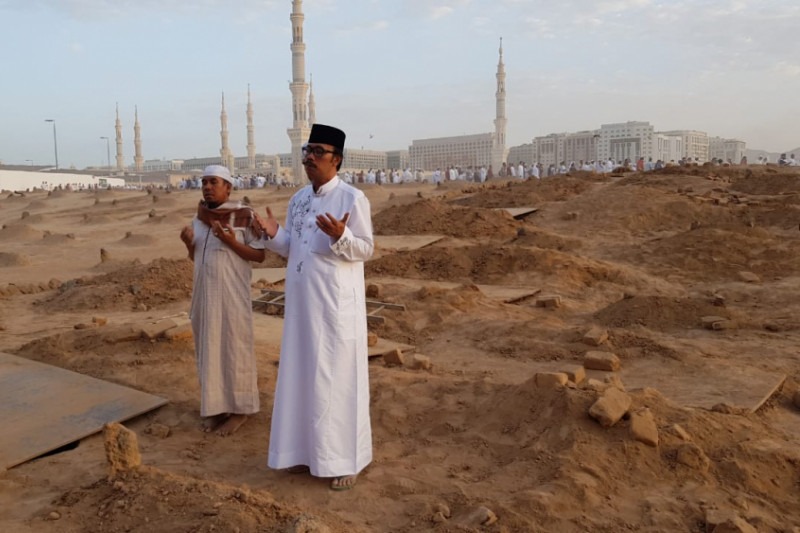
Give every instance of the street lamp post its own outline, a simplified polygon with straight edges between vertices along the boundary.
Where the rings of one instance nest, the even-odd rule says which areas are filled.
[[[55,162],[56,170],[60,169],[59,168],[58,159],[57,140],[56,129],[56,121],[53,119],[45,119],[45,122],[51,122],[53,125],[54,148],[55,156]]]
[[[107,163],[108,167],[109,175],[111,174],[110,155],[110,142],[109,137],[105,136],[101,136],[100,139],[102,139],[106,140],[107,148]]]

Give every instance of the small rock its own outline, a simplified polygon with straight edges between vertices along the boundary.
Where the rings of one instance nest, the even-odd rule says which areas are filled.
[[[152,423],[146,427],[145,432],[146,433],[162,439],[167,438],[171,433],[171,428],[166,425],[158,423]]]
[[[376,333],[372,332],[368,332],[367,336],[368,346],[368,347],[372,347],[378,344],[378,336]]]
[[[741,280],[748,283],[757,283],[761,282],[761,278],[756,274],[752,272],[746,271],[739,271],[738,275]]]
[[[594,351],[590,351],[585,353],[583,366],[587,369],[599,370],[615,372],[619,370],[621,365],[620,361],[617,355],[609,352]]]
[[[96,324],[98,326],[103,326],[107,324],[108,320],[106,317],[105,317],[96,316],[92,318],[92,323]]]
[[[150,218],[155,218],[157,213],[156,213],[155,209],[150,209],[152,210],[148,213],[148,217]]]
[[[738,515],[735,511],[726,509],[711,509],[706,511],[705,520],[706,524],[705,529],[706,533],[757,533],[757,529],[750,524]]]
[[[568,377],[568,379],[577,385],[581,384],[585,380],[586,376],[584,367],[579,365],[571,365],[561,370],[561,372],[565,373]]]
[[[595,326],[585,333],[582,339],[583,343],[593,346],[599,346],[603,343],[608,339],[608,334],[607,330],[597,326]]]
[[[366,298],[379,298],[382,293],[382,288],[379,284],[369,283],[366,288]]]
[[[450,508],[447,504],[440,502],[435,505],[435,511],[441,513],[444,517],[449,518],[450,518],[451,514]]]
[[[565,220],[577,220],[579,216],[579,214],[580,213],[572,211],[574,212],[567,212],[562,218]]]
[[[582,388],[586,390],[590,390],[598,392],[602,392],[606,390],[609,386],[601,381],[593,378],[589,378],[589,379],[585,381]]]
[[[431,370],[433,365],[431,361],[430,357],[420,354],[414,354],[411,365],[412,368],[416,370]]]
[[[102,262],[106,262],[110,260],[111,259],[111,255],[110,254],[106,249],[102,248],[100,250],[100,261]]]
[[[72,327],[76,330],[89,329],[97,326],[95,325],[97,324],[89,323],[78,323]]]
[[[126,428],[118,423],[105,424],[103,431],[105,453],[109,464],[109,477],[113,478],[117,473],[129,470],[134,469],[141,465],[141,456],[138,447],[138,441],[136,433]]]
[[[567,374],[563,373],[539,373],[535,374],[534,379],[537,387],[542,388],[556,388],[565,386],[569,380]]]
[[[432,522],[437,523],[442,523],[447,521],[447,517],[444,516],[443,513],[439,512],[435,512],[431,518]]]
[[[610,427],[617,423],[627,412],[632,403],[631,397],[626,393],[615,388],[611,387],[604,391],[602,395],[589,409],[589,415],[600,423],[604,427]]]
[[[53,511],[48,514],[48,518],[46,519],[53,521],[58,520],[61,518],[61,514],[57,511]]]
[[[400,349],[394,349],[383,354],[383,359],[386,366],[403,366],[405,361],[404,355]]]

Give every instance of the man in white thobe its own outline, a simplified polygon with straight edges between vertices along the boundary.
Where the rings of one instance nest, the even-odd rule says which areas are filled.
[[[332,127],[314,123],[308,142],[303,149],[305,171],[311,183],[294,195],[289,203],[285,226],[280,227],[268,207],[266,220],[257,216],[258,225],[263,229],[266,248],[288,257],[284,325],[270,437],[268,464],[273,469],[288,469],[292,473],[307,472],[319,477],[331,477],[333,491],[353,488],[357,474],[373,460],[369,404],[367,328],[364,275],[364,262],[372,256],[374,246],[369,202],[363,192],[341,181],[337,175],[343,156],[345,133]]]
[[[183,227],[181,237],[194,264],[192,303],[190,312],[201,392],[200,414],[204,419],[204,429],[225,436],[232,434],[245,422],[248,416],[259,411],[256,362],[254,353],[250,288],[251,270],[249,261],[261,262],[264,258],[264,245],[259,233],[254,230],[254,211],[240,202],[229,201],[234,181],[226,167],[219,165],[206,166],[202,180],[202,200],[191,226]]]

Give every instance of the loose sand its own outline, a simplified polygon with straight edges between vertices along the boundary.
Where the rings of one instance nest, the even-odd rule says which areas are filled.
[[[376,285],[382,300],[406,305],[406,312],[385,311],[386,324],[370,328],[384,338],[413,345],[434,364],[428,371],[370,361],[375,459],[350,492],[332,492],[326,481],[267,469],[266,454],[280,340],[264,332],[254,316],[262,411],[228,439],[199,431],[198,392],[191,337],[109,343],[104,333],[120,326],[189,311],[192,269],[178,236],[200,197],[198,191],[0,195],[0,350],[167,397],[170,404],[124,424],[136,432],[143,466],[109,478],[101,433],[83,440],[76,449],[32,461],[0,474],[0,530],[12,532],[343,532],[707,531],[726,520],[730,531],[791,531],[800,525],[800,412],[792,402],[798,388],[800,333],[800,172],[768,166],[747,169],[699,167],[606,179],[582,173],[534,182],[458,183],[363,187],[372,204],[375,233],[381,235],[433,234],[446,237],[422,249],[385,253],[367,264],[367,283]],[[538,386],[534,375],[580,365],[587,350],[614,352],[623,366],[617,377],[594,371],[592,385]],[[633,404],[623,419],[607,429],[588,415],[604,379],[628,392]],[[726,375],[789,376],[764,405],[750,413]],[[293,189],[234,192],[262,210],[268,204],[281,220]],[[632,437],[633,421],[653,416],[659,445],[649,446]],[[529,296],[510,304],[486,294],[478,284],[528,289]],[[498,207],[536,207],[540,210],[518,222]],[[719,405],[699,407],[698,394],[708,387],[721,394]],[[706,329],[700,319],[712,315],[726,319],[729,329]],[[594,326],[609,338],[591,347],[584,336]],[[691,384],[689,393],[655,387],[668,381]],[[560,296],[560,307],[537,306],[542,295]],[[260,267],[283,267],[284,260],[270,255]],[[79,330],[95,317],[109,323]]]

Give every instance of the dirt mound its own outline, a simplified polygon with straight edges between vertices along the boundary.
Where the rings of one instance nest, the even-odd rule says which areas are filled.
[[[21,254],[13,252],[0,252],[0,267],[26,266],[30,264],[30,260],[28,256]]]
[[[141,467],[135,470],[122,474],[113,480],[102,479],[84,487],[68,491],[53,503],[68,515],[85,518],[80,520],[80,530],[89,533],[104,533],[110,531],[131,531],[140,529],[150,521],[147,531],[257,531],[265,533],[303,532],[336,533],[352,531],[334,516],[322,518],[303,513],[290,505],[278,503],[269,493],[170,473],[150,467]],[[153,513],[157,508],[158,516],[152,523]]]
[[[706,316],[720,316],[724,318],[732,318],[732,313],[724,307],[716,306],[711,298],[706,299],[696,298],[671,298],[659,296],[635,296],[617,301],[594,314],[600,324],[608,327],[623,328],[634,326],[643,326],[654,330],[665,331],[679,329],[702,328],[701,317]]]
[[[563,251],[571,251],[579,249],[582,245],[581,241],[577,239],[561,236],[554,233],[539,229],[533,226],[526,226],[520,231],[515,239],[510,244],[521,246],[526,246]]]
[[[394,276],[421,279],[483,283],[498,283],[515,280],[515,274],[530,274],[529,279],[546,276],[555,276],[563,286],[590,286],[599,281],[623,283],[629,280],[625,272],[605,264],[556,251],[512,246],[489,246],[485,245],[454,248],[427,247],[419,250],[398,252],[366,263],[366,271],[369,275],[382,276]]]
[[[82,218],[81,223],[91,225],[99,225],[108,224],[116,221],[113,217],[103,214],[94,214],[84,213]]]
[[[695,279],[708,280],[720,279],[737,280],[741,271],[753,272],[763,278],[791,276],[800,273],[800,241],[776,238],[764,229],[740,227],[701,227],[638,245],[631,250],[628,260],[635,264],[648,266],[650,270],[661,274],[680,272]]]
[[[75,235],[71,233],[67,234],[63,234],[53,233],[49,231],[44,231],[43,237],[43,241],[49,244],[54,244],[74,242],[75,240]]]
[[[489,209],[454,207],[438,200],[430,200],[426,199],[404,206],[391,207],[373,216],[374,234],[383,235],[431,234],[439,234],[462,238],[479,237],[489,237],[506,240],[515,236],[519,225],[508,213]]]
[[[26,209],[31,210],[43,209],[47,209],[49,206],[47,202],[42,200],[33,200],[26,208]]]
[[[759,176],[753,175],[734,180],[731,184],[731,189],[744,193],[756,195],[771,195],[794,194],[800,194],[800,170],[790,171],[786,170],[779,173],[769,174],[763,174]]]
[[[13,224],[3,227],[0,231],[0,240],[37,240],[42,238],[43,232],[28,225],[29,224]]]
[[[465,189],[465,192],[474,193],[467,197],[451,200],[451,204],[464,206],[490,208],[525,207],[534,207],[546,202],[559,202],[584,193],[591,188],[593,183],[605,179],[590,173],[577,173],[555,178],[547,178],[539,180],[515,181],[496,183]]]
[[[89,309],[110,309],[122,307],[137,308],[143,304],[150,308],[190,298],[192,290],[193,264],[188,259],[176,260],[169,260],[161,258],[145,265],[138,264],[128,265],[107,274],[70,281],[63,284],[57,294],[46,300],[37,303],[50,310],[57,311]]]

